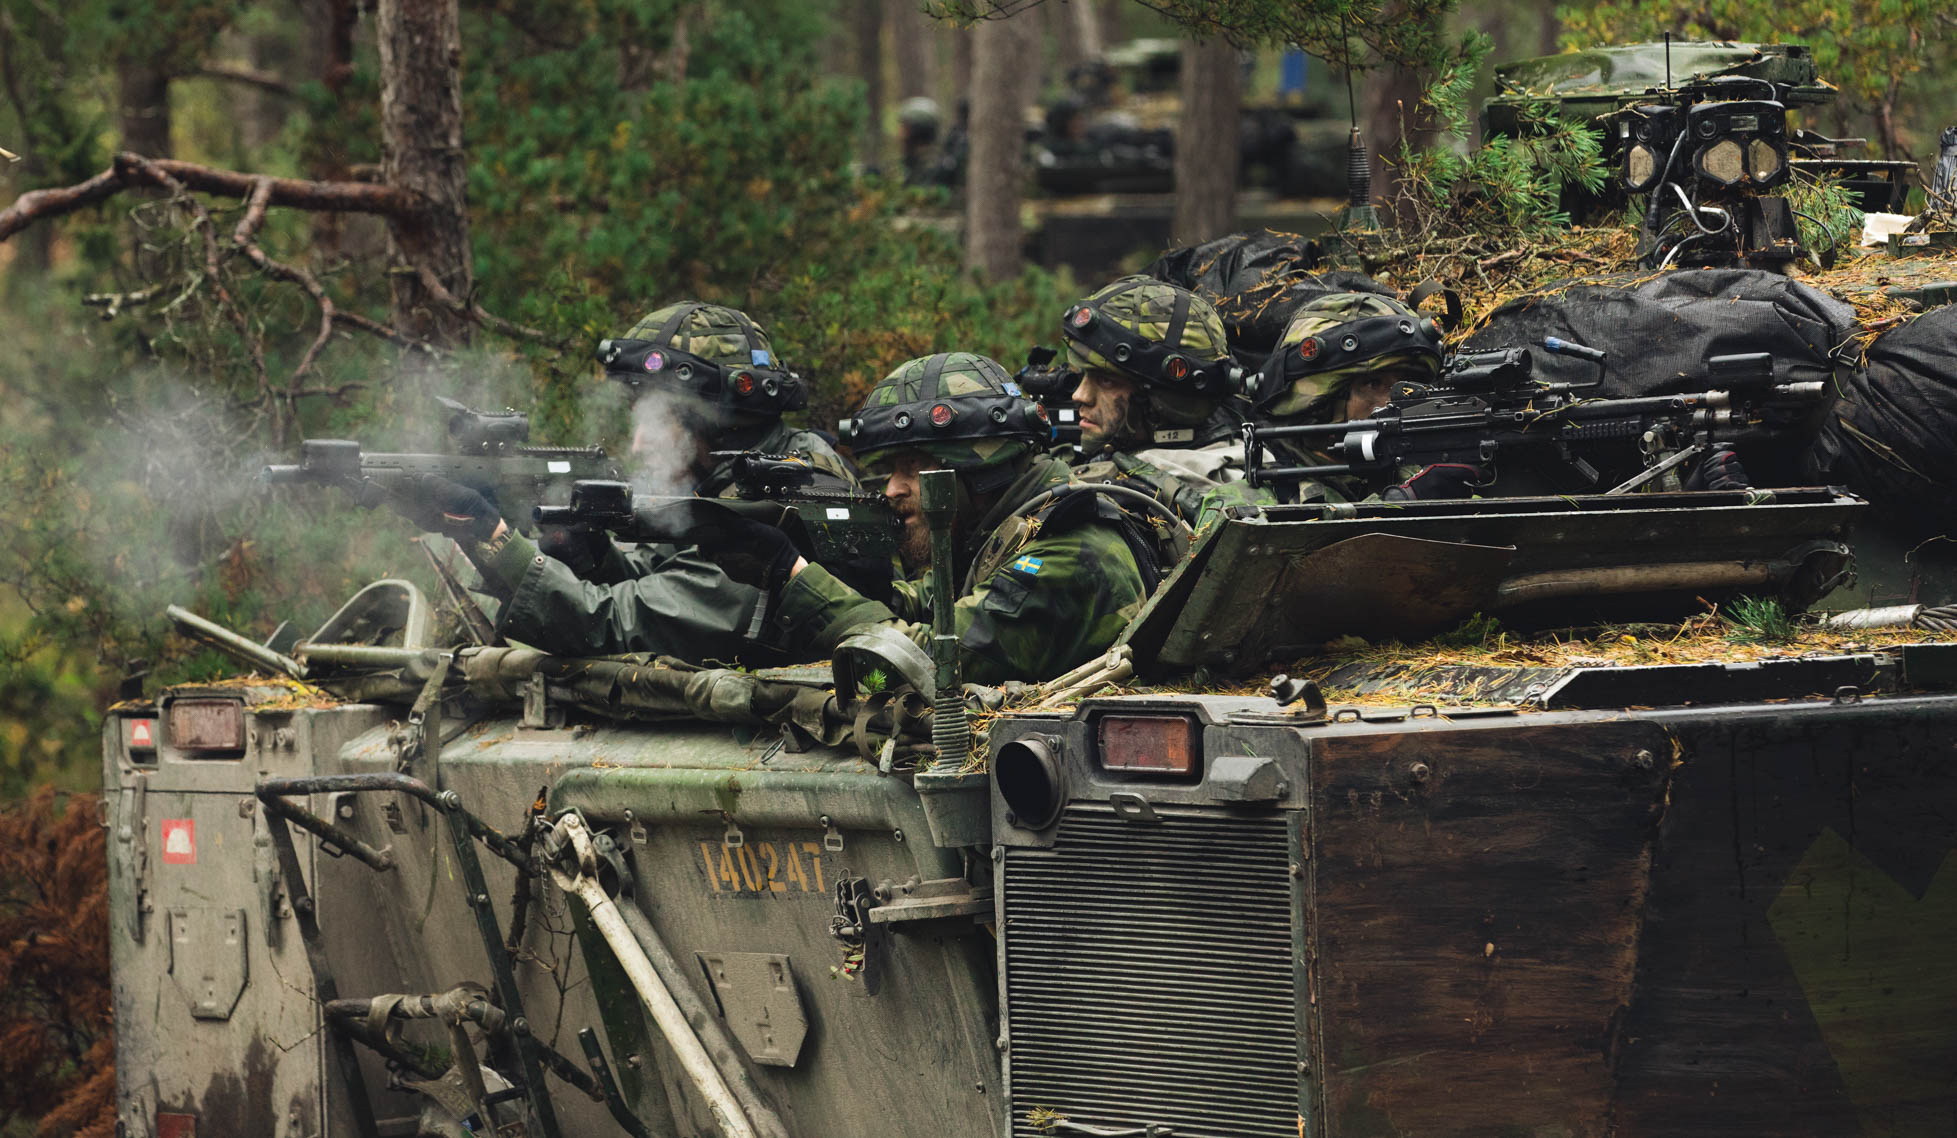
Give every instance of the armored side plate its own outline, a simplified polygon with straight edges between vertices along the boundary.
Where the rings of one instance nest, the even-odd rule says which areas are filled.
[[[1123,634],[1143,675],[1168,675],[1201,667],[1241,672],[1292,658],[1337,636],[1410,640],[1442,631],[1480,611],[1518,628],[1615,621],[1676,619],[1710,601],[1743,594],[1778,597],[1792,611],[1802,610],[1840,582],[1853,564],[1845,540],[1862,501],[1830,489],[1793,489],[1751,504],[1744,493],[1651,494],[1272,508],[1261,521],[1230,521],[1210,531]]]
[[[753,1061],[764,1066],[794,1067],[807,1033],[807,1020],[788,955],[745,952],[698,953],[697,955],[730,1030]]]

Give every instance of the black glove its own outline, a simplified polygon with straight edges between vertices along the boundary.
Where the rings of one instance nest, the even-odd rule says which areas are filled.
[[[480,492],[431,472],[405,477],[392,496],[392,503],[397,511],[424,531],[438,533],[460,540],[486,541],[493,535],[502,520],[494,506]]]
[[[788,535],[775,526],[744,518],[728,518],[690,529],[686,536],[700,549],[703,556],[714,563],[731,579],[771,592],[787,582],[800,553]]]
[[[868,555],[823,563],[823,567],[845,585],[865,598],[882,601],[890,599],[896,574],[893,559],[887,555],[880,558]]]
[[[1713,444],[1711,451],[1704,456],[1684,484],[1686,490],[1732,491],[1750,489],[1753,484],[1732,448],[1724,444]]]
[[[586,577],[600,562],[610,544],[609,533],[582,526],[551,527],[541,534],[538,540],[538,547],[541,552],[565,564],[580,578]]]
[[[1427,466],[1401,484],[1387,488],[1381,495],[1382,501],[1395,502],[1423,500],[1453,500],[1470,498],[1479,475],[1477,468],[1471,465],[1456,463],[1440,463]]]

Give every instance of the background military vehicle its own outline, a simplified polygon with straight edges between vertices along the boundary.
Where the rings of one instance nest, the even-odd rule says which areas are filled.
[[[1792,173],[1839,178],[1865,212],[1894,212],[1903,209],[1912,162],[1844,157],[1844,153],[1866,144],[1866,139],[1834,139],[1784,122],[1784,112],[1829,105],[1837,92],[1820,78],[1811,50],[1806,45],[1681,41],[1604,46],[1496,65],[1497,93],[1485,103],[1482,114],[1483,137],[1514,137],[1528,134],[1550,113],[1599,127],[1606,164],[1626,170],[1626,179],[1611,181],[1600,195],[1569,187],[1563,205],[1577,221],[1625,205],[1627,193],[1649,192],[1652,169],[1663,161],[1646,155],[1630,165],[1630,154],[1649,139],[1640,130],[1651,118],[1633,111],[1653,104],[1731,101],[1779,103],[1783,110],[1781,130],[1763,133],[1757,107],[1741,110],[1755,115],[1753,127],[1735,126],[1730,116],[1707,115],[1692,124],[1707,132],[1693,143],[1733,136],[1744,146],[1758,135],[1779,148]],[[1632,164],[1643,174],[1631,179]]]
[[[1289,507],[1210,530],[1109,654],[1042,688],[977,693],[972,757],[954,762],[965,727],[933,722],[934,670],[909,643],[862,637],[824,666],[751,674],[639,660],[567,661],[519,647],[440,648],[439,615],[404,581],[372,585],[315,636],[279,654],[182,617],[262,674],[116,707],[103,738],[117,988],[120,1130],[127,1134],[381,1134],[930,1135],[1829,1134],[1943,1126],[1953,1111],[1947,856],[1957,841],[1957,645],[1906,629],[1809,638],[1777,651],[1696,633],[1679,615],[1745,593],[1798,609],[1843,579],[1858,500],[1822,490],[1419,503],[1397,509]],[[1635,625],[1583,641],[1492,639],[1481,653],[1385,643],[1498,617],[1511,630],[1584,622],[1602,598]],[[1313,645],[1357,633],[1375,642],[1312,681],[1270,675]]]
[[[1112,274],[1138,250],[1162,249],[1171,239],[1175,134],[1180,116],[1180,43],[1174,39],[1140,38],[1111,46],[1103,58],[1077,65],[1026,119],[1027,160],[1036,194],[1029,199],[1038,226],[1029,236],[1029,253],[1044,266],[1068,265],[1084,280]],[[1240,216],[1249,224],[1310,232],[1321,228],[1345,191],[1347,127],[1344,89],[1322,65],[1297,54],[1286,62],[1277,92],[1246,96],[1240,110]],[[905,159],[914,181],[957,189],[963,185],[967,140],[962,111],[947,114],[932,103],[905,107],[921,119],[903,129],[919,141]]]

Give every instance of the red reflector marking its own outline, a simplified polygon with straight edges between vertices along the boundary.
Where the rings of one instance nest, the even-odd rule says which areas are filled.
[[[154,748],[153,729],[153,720],[134,720],[131,727],[130,744],[132,748]]]
[[[189,1114],[159,1112],[157,1116],[157,1138],[195,1138],[196,1130],[196,1117]]]
[[[164,819],[161,824],[162,844],[162,859],[165,863],[178,864],[196,864],[195,825],[193,819]]]

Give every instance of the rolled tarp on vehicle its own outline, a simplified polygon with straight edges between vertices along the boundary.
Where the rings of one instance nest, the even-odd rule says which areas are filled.
[[[1398,295],[1361,273],[1347,270],[1310,271],[1314,258],[1300,235],[1261,229],[1231,235],[1166,253],[1146,270],[1150,277],[1188,289],[1216,307],[1238,362],[1248,367],[1259,366],[1277,343],[1293,311],[1308,300],[1332,292],[1364,292]]]
[[[1748,269],[1678,270],[1657,275],[1624,275],[1565,283],[1507,301],[1490,313],[1460,346],[1468,351],[1513,346],[1531,348],[1539,380],[1585,384],[1600,379],[1599,398],[1632,398],[1705,390],[1719,386],[1707,377],[1710,357],[1765,352],[1771,356],[1774,382],[1784,384],[1821,381],[1840,393],[1851,378],[1858,321],[1854,307],[1830,294],[1780,274]],[[1746,467],[1760,485],[1812,484],[1816,480],[1804,461],[1812,440],[1827,417],[1827,402],[1789,415],[1774,446],[1741,447]],[[1608,354],[1603,370],[1585,359],[1543,351],[1543,340],[1552,336],[1593,347]]]
[[[1816,480],[1842,484],[1867,497],[1883,521],[1923,537],[1957,527],[1957,502],[1950,489],[1957,484],[1957,305],[1936,308],[1875,338],[1866,349],[1864,367],[1847,377],[1811,451]]]
[[[1774,357],[1776,383],[1844,379],[1851,369],[1848,357],[1858,325],[1855,310],[1844,301],[1789,277],[1757,269],[1678,270],[1654,276],[1623,275],[1561,284],[1507,301],[1487,316],[1462,345],[1469,350],[1521,345],[1535,349],[1539,379],[1580,384],[1598,378],[1596,366],[1583,359],[1540,351],[1544,337],[1555,336],[1607,352],[1600,397],[1633,397],[1705,389],[1706,359],[1719,355],[1766,352]]]

